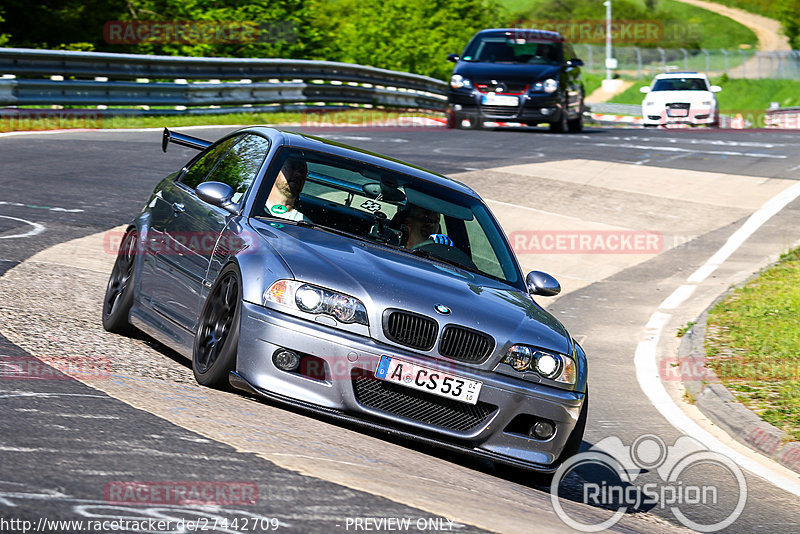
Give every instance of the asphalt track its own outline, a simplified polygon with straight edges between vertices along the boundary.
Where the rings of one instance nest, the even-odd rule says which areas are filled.
[[[407,518],[427,531],[480,530],[524,532],[565,530],[545,490],[528,478],[494,472],[491,466],[408,443],[399,443],[232,393],[211,391],[194,385],[186,362],[152,341],[123,339],[103,333],[98,324],[99,302],[113,254],[108,255],[102,234],[131,220],[157,181],[190,158],[189,149],[160,153],[159,132],[78,132],[0,137],[0,275],[0,355],[8,362],[35,356],[48,363],[100,355],[110,361],[111,375],[102,380],[24,380],[0,380],[4,416],[0,423],[0,519],[85,519],[95,517],[197,517],[278,519],[278,531],[357,531],[356,518]],[[306,131],[403,159],[462,180],[482,193],[515,241],[523,266],[551,271],[562,281],[566,294],[548,303],[590,354],[591,411],[584,448],[615,437],[627,446],[649,434],[671,447],[682,434],[654,407],[640,386],[633,360],[639,342],[653,336],[651,318],[680,285],[718,250],[755,210],[794,184],[800,172],[800,139],[792,132],[743,131],[591,129],[582,135],[553,135],[540,130],[457,131],[423,128],[319,128]],[[800,202],[794,201],[765,223],[663,320],[657,357],[664,363],[676,347],[672,332],[692,320],[730,284],[742,280],[799,239]],[[106,488],[117,481],[236,481],[258,485],[258,502],[223,506],[110,504]],[[800,523],[798,496],[746,471],[747,495],[744,511],[726,531],[796,532]],[[627,251],[533,250],[529,237],[539,230],[548,234],[649,232],[661,236],[658,248]],[[626,514],[613,530],[643,532],[676,530],[682,526],[668,507],[642,506]],[[579,491],[567,494],[562,506],[572,518],[598,523],[612,514],[601,507],[583,505]],[[690,518],[706,523],[726,517],[732,503],[692,508]],[[716,483],[728,496],[734,480],[720,472],[689,473],[686,482]],[[712,433],[719,433],[687,404],[681,408]],[[215,139],[228,128],[194,130],[194,134]],[[756,459],[776,472],[772,482],[798,478]],[[681,403],[678,385],[664,382],[676,403]],[[655,469],[641,469],[641,476],[659,480]],[[723,436],[717,436],[741,454],[748,454]]]

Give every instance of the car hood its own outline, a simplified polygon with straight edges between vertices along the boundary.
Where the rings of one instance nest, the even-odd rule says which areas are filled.
[[[436,320],[441,328],[448,324],[457,324],[491,334],[496,340],[495,354],[505,350],[509,343],[525,343],[570,355],[571,345],[568,333],[559,321],[532,301],[525,292],[503,283],[400,251],[313,229],[285,224],[280,238],[269,239],[269,243],[287,264],[296,279],[333,289],[359,298],[367,308],[372,336],[377,339],[386,340],[380,327],[384,310],[394,308],[415,312]],[[451,310],[450,315],[438,315],[433,307],[442,304]]]
[[[522,64],[489,63],[481,62],[459,62],[454,69],[454,74],[459,74],[475,83],[480,83],[491,80],[518,82],[533,82],[550,78],[558,79],[560,67],[552,65]]]
[[[684,103],[699,104],[705,101],[715,101],[714,94],[709,91],[654,91],[646,95],[645,100],[658,104],[677,103]]]

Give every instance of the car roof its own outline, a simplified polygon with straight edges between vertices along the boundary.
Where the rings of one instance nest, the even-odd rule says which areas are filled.
[[[493,37],[509,35],[513,37],[546,41],[557,43],[562,43],[566,41],[565,37],[557,32],[532,28],[495,28],[491,29],[484,29],[477,33],[475,37],[480,36],[491,36]]]
[[[473,189],[458,181],[403,161],[320,137],[264,126],[255,126],[241,129],[237,133],[247,131],[258,132],[271,138],[280,140],[282,145],[292,147],[319,151],[346,158],[358,160],[404,174],[464,193],[477,199],[482,199]]]
[[[701,73],[694,71],[684,71],[680,72],[663,73],[658,75],[653,78],[657,80],[660,79],[688,78],[701,78],[707,80],[707,76],[703,73]]]

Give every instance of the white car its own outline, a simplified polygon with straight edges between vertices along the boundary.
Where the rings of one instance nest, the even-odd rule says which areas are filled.
[[[640,91],[647,95],[642,104],[642,114],[644,126],[663,126],[673,124],[705,125],[715,127],[719,126],[719,107],[714,93],[721,92],[721,87],[710,84],[706,75],[695,72],[677,72],[657,75],[650,86],[641,87]]]

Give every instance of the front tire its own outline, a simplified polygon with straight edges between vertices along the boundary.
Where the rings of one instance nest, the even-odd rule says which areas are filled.
[[[102,322],[104,329],[110,332],[123,335],[132,335],[136,329],[129,323],[129,312],[133,304],[134,292],[133,286],[135,262],[138,239],[138,232],[134,229],[130,229],[124,234],[108,283],[103,305]]]
[[[235,368],[241,317],[242,297],[241,276],[238,269],[234,264],[223,269],[211,290],[201,313],[193,349],[192,366],[195,378],[199,384],[212,387],[222,387],[227,385],[229,373]]]
[[[572,133],[579,133],[583,131],[584,125],[584,117],[583,106],[580,106],[579,111],[578,117],[574,119],[568,119],[568,131]]]
[[[568,106],[564,102],[560,116],[558,121],[549,123],[549,127],[550,131],[554,133],[563,133],[567,132],[569,127],[568,118]]]

